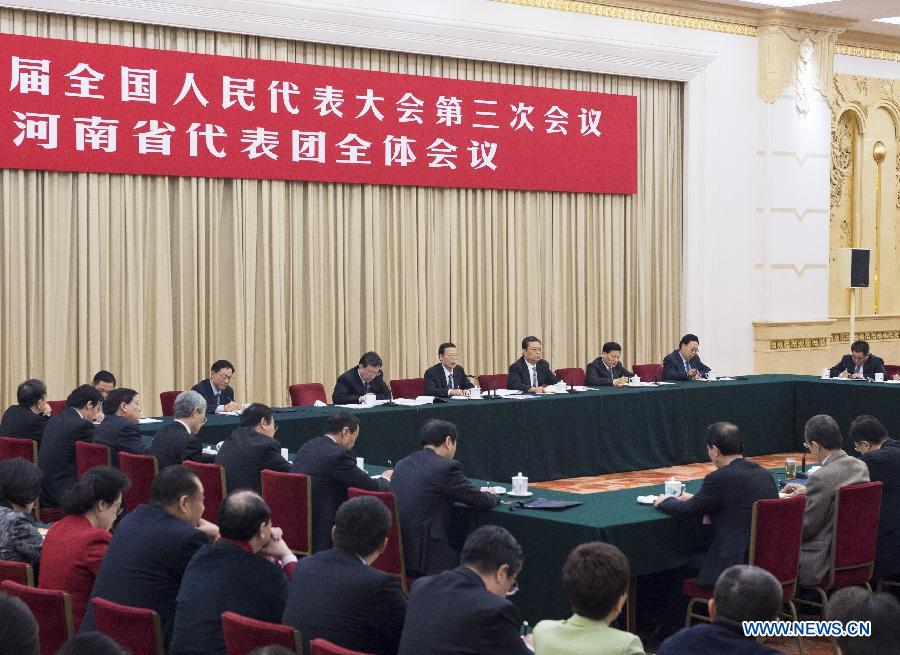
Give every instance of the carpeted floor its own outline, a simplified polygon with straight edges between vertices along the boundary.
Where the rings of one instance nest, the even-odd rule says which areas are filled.
[[[551,481],[539,483],[530,483],[529,486],[573,493],[585,494],[627,489],[663,483],[667,479],[674,477],[680,480],[700,479],[713,470],[713,464],[708,462],[654,469]],[[793,457],[800,463],[800,453],[783,453],[779,454],[747,458],[767,468],[783,467],[786,457]],[[829,641],[804,639],[804,646],[806,655],[832,655]],[[770,646],[786,654],[795,655],[799,654],[796,639],[782,639],[769,642]],[[644,644],[650,653],[656,651],[655,644]],[[814,619],[818,617],[801,615],[801,619]]]

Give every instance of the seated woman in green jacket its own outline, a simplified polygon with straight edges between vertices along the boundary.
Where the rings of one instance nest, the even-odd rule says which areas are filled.
[[[577,546],[568,556],[563,569],[563,586],[575,614],[566,620],[543,620],[535,626],[533,638],[535,655],[643,655],[644,651],[640,639],[633,634],[613,628],[609,625],[620,613],[625,602],[630,575],[630,566],[624,554],[615,546],[602,542],[591,542]]]

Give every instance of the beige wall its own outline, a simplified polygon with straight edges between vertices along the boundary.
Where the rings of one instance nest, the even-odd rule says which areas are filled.
[[[354,364],[363,350],[376,349],[385,357],[387,377],[418,377],[434,360],[438,342],[454,339],[469,373],[500,372],[517,356],[520,337],[534,333],[544,338],[546,356],[555,367],[584,365],[608,338],[623,341],[627,363],[657,361],[677,342],[682,302],[682,84],[676,83],[330,46],[2,9],[0,32],[490,81],[638,95],[639,193],[631,197],[560,193],[390,187],[255,180],[230,180],[63,173],[3,170],[0,181],[0,400],[13,403],[17,383],[32,375],[47,381],[51,399],[59,399],[101,367],[114,371],[121,384],[143,391],[145,414],[158,412],[158,391],[188,387],[206,374],[210,361],[222,357],[235,362],[237,399],[287,405],[287,384],[321,380],[329,391],[337,374]]]

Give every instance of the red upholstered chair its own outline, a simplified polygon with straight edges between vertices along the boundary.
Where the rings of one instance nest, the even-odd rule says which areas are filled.
[[[131,655],[164,655],[164,646],[159,615],[155,610],[122,605],[102,598],[93,598],[92,602],[97,631],[105,634],[130,651]]]
[[[404,593],[408,593],[409,588],[404,561],[402,542],[394,494],[390,492],[380,491],[369,491],[354,487],[348,487],[348,499],[366,495],[374,496],[383,502],[389,509],[392,519],[387,546],[380,556],[372,563],[372,567],[399,577]]]
[[[804,512],[806,499],[804,495],[794,495],[787,498],[759,500],[754,503],[752,512],[751,533],[748,563],[767,570],[780,581],[783,591],[783,603],[787,605],[792,619],[799,620],[794,602],[797,588],[797,578]],[[690,598],[685,624],[688,628],[692,618],[709,621],[708,615],[694,613],[694,606],[699,603],[707,604],[713,596],[713,587],[698,586],[694,577],[683,582],[683,593]],[[799,652],[804,653],[802,641],[798,638]]]
[[[203,518],[217,525],[219,507],[227,494],[227,488],[224,468],[219,465],[194,462],[189,460],[182,463],[194,472],[203,484],[205,497],[205,506]]]
[[[227,655],[245,655],[260,647],[271,645],[278,645],[298,654],[303,653],[299,633],[293,627],[253,619],[230,611],[222,612],[221,619],[226,650]]]
[[[8,595],[18,597],[29,607],[39,626],[40,655],[55,655],[61,647],[74,633],[71,597],[67,592],[35,588],[7,580],[0,583],[0,589]]]
[[[155,457],[150,455],[138,455],[120,451],[119,456],[119,470],[130,479],[130,485],[124,494],[125,511],[130,512],[140,504],[149,502],[151,486],[158,472],[158,463]]]
[[[76,463],[77,477],[80,478],[88,469],[98,466],[111,466],[111,451],[109,447],[103,444],[99,444],[85,441],[78,441],[75,445]]]
[[[798,603],[819,607],[824,616],[827,605],[827,598],[829,593],[848,586],[870,586],[868,582],[873,572],[883,483],[879,482],[869,482],[839,487],[835,503],[829,571],[817,586],[802,586],[817,593],[822,603],[796,598]]]
[[[183,391],[174,390],[172,391],[168,391],[160,392],[159,396],[162,410],[162,416],[173,416],[174,412],[174,404],[175,400]]]
[[[324,386],[320,383],[307,383],[290,385],[288,389],[291,400],[292,406],[310,406],[314,405],[316,401],[326,402],[326,398]]]
[[[66,400],[58,400],[56,401],[47,401],[51,409],[51,415],[53,416],[57,415],[62,412],[65,407]]]
[[[555,370],[555,376],[570,386],[583,386],[584,384],[586,374],[584,369],[578,368],[561,368]]]
[[[424,394],[424,378],[410,378],[408,379],[394,379],[390,380],[390,386],[393,397],[398,398],[415,398]]]
[[[508,376],[506,373],[482,375],[477,376],[480,388],[485,391],[507,388],[508,380]]]
[[[892,379],[894,375],[900,373],[900,365],[893,365],[885,364],[886,379]]]
[[[311,655],[371,655],[371,654],[344,648],[336,645],[324,639],[315,639],[310,642],[311,650]]]
[[[64,514],[60,508],[49,508],[41,507],[39,510],[38,515],[40,522],[48,524],[53,523],[63,518]]]
[[[37,441],[29,439],[10,437],[0,437],[0,461],[19,457],[23,458],[32,463],[37,464]]]
[[[311,478],[303,474],[263,470],[261,474],[262,496],[270,509],[272,524],[282,529],[284,541],[296,555],[311,555],[311,534],[312,530],[311,509]]]
[[[634,374],[640,377],[643,382],[658,382],[663,380],[663,366],[660,364],[636,364],[633,368]]]
[[[35,586],[33,567],[29,564],[25,562],[0,560],[0,582],[9,580],[31,587]]]

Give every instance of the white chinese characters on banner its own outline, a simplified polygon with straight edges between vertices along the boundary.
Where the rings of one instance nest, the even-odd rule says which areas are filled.
[[[363,129],[348,132],[339,140],[325,131],[290,129],[291,161],[296,163],[372,165],[372,142],[382,141],[384,167],[424,167],[457,171],[460,147],[441,136],[428,135],[429,145],[403,134],[372,137]],[[532,117],[543,116],[546,134],[568,136],[570,112],[558,104],[545,105],[535,114],[535,105],[521,100],[514,104],[486,98],[465,99],[451,93],[433,99],[434,125],[452,129],[463,125],[464,111],[471,128],[536,133]],[[345,118],[345,90],[327,83],[302,89],[299,84],[288,80],[271,80],[263,88],[269,91],[269,112],[274,115],[284,112],[297,117],[303,107],[323,118],[385,123],[385,97],[374,88],[347,90],[348,96],[359,102]],[[119,120],[108,116],[64,117],[59,114],[13,111],[15,131],[12,141],[16,147],[59,148],[62,121],[74,128],[74,148],[78,151],[117,153]],[[172,156],[174,139],[187,138],[190,157],[211,156],[220,159],[228,158],[229,133],[223,126],[209,122],[191,122],[187,129],[158,118],[136,121],[133,132],[136,154]],[[194,72],[185,72],[176,98],[160,97],[159,68],[134,68],[119,65],[119,98],[122,102],[171,103],[172,107],[185,103],[186,109],[207,108],[210,103],[201,87],[215,84],[207,78],[199,82]],[[50,96],[52,60],[11,55],[9,92]],[[80,62],[65,74],[70,65],[57,71],[66,96],[87,99],[105,99],[104,85],[116,82],[87,62]],[[282,133],[270,127],[231,127],[242,145],[231,144],[250,160],[278,160]],[[256,79],[221,75],[221,110],[236,108],[246,112],[255,112]],[[407,90],[386,100],[394,104],[396,124],[425,126],[426,101]],[[460,135],[459,140],[468,141],[469,167],[474,170],[495,171],[501,162],[498,141],[481,141]],[[602,137],[600,109],[581,106],[578,115],[580,137]],[[301,102],[304,97],[311,98],[309,105]]]

